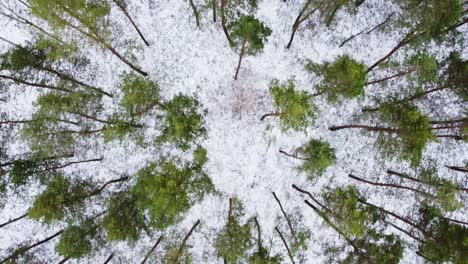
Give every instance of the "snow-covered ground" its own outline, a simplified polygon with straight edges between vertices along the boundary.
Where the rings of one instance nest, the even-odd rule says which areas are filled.
[[[324,257],[321,245],[325,241],[341,239],[303,202],[305,197],[292,189],[291,183],[318,194],[325,186],[353,184],[366,193],[370,201],[400,214],[409,213],[415,204],[413,194],[404,192],[391,196],[384,190],[353,182],[347,176],[349,172],[364,177],[383,180],[387,177],[386,170],[410,171],[409,164],[382,160],[373,146],[374,138],[349,130],[330,132],[327,127],[352,122],[363,106],[372,104],[375,98],[382,98],[394,88],[366,87],[366,98],[346,101],[341,104],[330,105],[322,97],[316,100],[320,112],[315,125],[305,132],[282,133],[275,118],[259,122],[259,116],[272,110],[272,102],[268,92],[268,85],[272,79],[286,80],[294,77],[297,87],[311,92],[316,79],[303,68],[307,60],[321,62],[333,59],[339,55],[348,54],[369,66],[384,55],[398,42],[399,35],[394,32],[385,33],[379,32],[357,37],[342,48],[338,47],[341,42],[352,34],[377,24],[396,8],[388,1],[368,0],[355,15],[339,12],[334,26],[329,30],[319,23],[316,16],[300,27],[290,50],[285,48],[290,36],[292,25],[304,1],[262,0],[255,12],[256,16],[273,30],[262,54],[245,57],[237,81],[232,80],[239,55],[229,47],[220,24],[212,22],[210,8],[201,8],[201,27],[197,28],[188,1],[176,0],[131,0],[130,13],[152,46],[141,45],[131,53],[137,56],[139,65],[161,86],[164,97],[169,98],[178,93],[195,95],[209,111],[207,118],[208,138],[202,143],[208,152],[209,160],[207,170],[221,196],[210,196],[192,208],[183,221],[166,232],[188,230],[197,219],[201,219],[202,225],[193,235],[190,242],[194,263],[222,263],[215,256],[212,245],[215,231],[224,225],[228,207],[228,198],[236,196],[244,203],[247,217],[257,216],[262,228],[265,241],[273,237],[273,252],[283,254],[285,264],[288,260],[282,244],[274,231],[280,211],[271,191],[277,192],[287,212],[303,211],[305,223],[312,232],[306,263],[323,263]],[[159,156],[151,149],[143,150],[130,144],[113,143],[103,147],[88,150],[87,157],[104,155],[104,162],[75,166],[69,171],[80,171],[81,175],[104,181],[124,173],[131,174]],[[313,138],[326,140],[336,151],[337,163],[315,182],[310,182],[294,169],[298,162],[278,153],[279,149],[290,151]],[[425,159],[435,158],[440,166],[440,174],[446,177],[457,177],[461,181],[463,175],[450,172],[442,166],[448,164],[463,165],[468,159],[468,150],[465,143],[443,139],[439,142],[429,144],[424,153]],[[155,233],[150,236],[145,235],[137,244],[115,243],[93,257],[69,263],[102,263],[112,251],[115,255],[114,263],[134,263],[140,261],[160,234]],[[98,77],[89,81],[116,93],[119,74],[129,69],[108,52],[95,49],[88,51]],[[59,225],[50,230],[30,220],[23,220],[0,230],[0,251],[29,238],[42,238],[59,230]],[[28,185],[29,193],[14,194],[0,212],[0,222],[24,213],[31,203],[34,196],[43,189]],[[34,90],[27,88],[7,104],[0,102],[0,111],[15,116],[27,117],[33,112]],[[437,107],[443,118],[462,114],[462,102],[447,99],[449,94],[444,92],[437,95],[436,106],[422,106],[422,108]],[[112,20],[121,23],[119,38],[139,41],[138,36],[117,8],[112,14]],[[0,35],[21,44],[27,33],[11,25],[0,28]],[[61,258],[53,252],[54,242],[42,246],[40,255],[44,259],[57,261]],[[422,263],[421,259],[407,249],[402,263]],[[24,146],[20,141],[12,145],[17,153],[23,152]],[[466,218],[466,210],[461,210],[452,217]],[[0,42],[3,51],[8,45]],[[450,48],[442,48],[440,52],[447,52]],[[199,0],[196,4],[202,6],[204,1]],[[153,254],[157,260],[158,250]]]

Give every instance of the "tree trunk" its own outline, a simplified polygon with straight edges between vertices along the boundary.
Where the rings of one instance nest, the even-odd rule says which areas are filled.
[[[459,135],[443,134],[434,135],[437,136],[435,137],[444,138],[453,138],[455,140],[464,140],[464,136]]]
[[[328,212],[328,213],[333,214],[335,214],[332,211],[320,202],[309,192],[302,189],[301,189],[294,184],[292,184],[292,188],[293,188],[299,192],[300,192],[309,196],[310,199],[312,200],[322,208]]]
[[[227,2],[227,0],[221,0],[221,9],[220,7],[221,15],[221,22],[223,30],[228,41],[230,46],[234,46],[234,42],[232,40],[228,31],[226,23],[227,23],[226,18],[225,10]]]
[[[424,235],[432,237],[432,236],[429,235],[426,230],[409,220],[394,213],[387,210],[383,208],[367,202],[361,199],[358,199],[359,202],[368,206],[373,207],[388,215],[390,215],[407,224],[421,231]]]
[[[291,221],[289,217],[284,210],[284,209],[279,199],[275,193],[276,192],[272,192],[272,193],[280,208],[282,213],[286,220],[292,236],[294,239],[296,243],[297,241],[297,239],[296,234]]]
[[[390,225],[396,229],[407,235],[412,238],[421,243],[423,243],[425,242],[414,235],[410,233],[410,232],[399,227],[389,222],[385,221],[385,223]]]
[[[361,255],[362,256],[368,260],[368,262],[373,264],[375,263],[366,253],[362,252],[356,244],[347,236],[334,224],[331,221],[328,217],[317,208],[313,205],[307,200],[303,201],[316,212],[325,222],[343,237],[346,241],[349,244],[353,247],[357,254]]]
[[[78,80],[62,72],[56,70],[49,67],[42,66],[42,67],[37,68],[40,70],[46,71],[53,74],[57,76],[61,79],[70,81],[97,92],[97,93],[102,94],[111,98],[113,98],[113,95],[110,94],[101,89],[85,83]]]
[[[114,256],[113,252],[106,260],[104,263],[104,264],[108,264],[112,259]]]
[[[364,85],[367,85],[365,86],[377,83],[384,82],[391,79],[403,76],[411,73],[416,71],[416,68],[413,68],[406,70],[395,74],[390,76],[385,77],[381,79],[376,80],[368,82]]]
[[[277,232],[281,239],[287,251],[287,252],[292,264],[296,264],[295,263],[293,256],[285,239],[282,234],[278,228],[279,227],[275,227],[276,232]]]
[[[62,264],[67,262],[70,258],[71,257],[67,257],[63,259],[57,264]]]
[[[257,229],[257,245],[259,253],[262,247],[261,234],[261,230],[260,225],[258,221],[257,217],[254,217],[254,221]]]
[[[11,219],[6,222],[2,224],[0,224],[0,228],[2,228],[10,224],[20,220],[28,216],[28,213],[26,213],[18,217]]]
[[[364,129],[370,131],[384,132],[391,133],[399,133],[400,131],[399,129],[383,127],[370,126],[364,125],[345,125],[343,126],[335,126],[329,127],[330,132],[331,131],[335,131],[343,129],[351,128],[355,128]]]
[[[468,119],[466,118],[461,118],[463,119],[447,120],[432,120],[428,123],[433,124],[446,124],[463,123],[468,121]]]
[[[275,112],[271,112],[273,113],[268,113],[263,115],[260,119],[260,121],[265,121],[263,120],[267,117],[274,116],[279,116],[283,113]]]
[[[246,41],[247,43],[247,39],[244,39],[242,43],[241,50],[240,49],[240,54],[237,68],[235,73],[234,80],[237,80],[238,75],[241,65],[243,56],[244,56]]]
[[[161,235],[159,238],[150,250],[146,255],[142,262],[141,263],[141,264],[145,264],[149,257],[154,251],[160,243],[164,238],[164,235]]]
[[[67,167],[71,165],[83,163],[96,162],[101,161],[104,159],[102,158],[95,158],[97,159],[92,159],[79,161],[75,161],[66,163],[58,166],[46,168],[46,169],[39,171],[34,172],[37,173],[54,170],[61,169]]]
[[[347,175],[351,178],[356,180],[362,182],[376,186],[389,187],[393,188],[409,190],[420,194],[427,197],[436,198],[436,197],[431,194],[420,190],[405,186],[395,184],[391,184],[375,182],[369,181],[358,177],[351,174]]]
[[[301,10],[294,23],[293,23],[291,36],[289,41],[286,47],[287,47],[288,50],[291,46],[298,28],[301,23],[301,22],[305,21],[301,18],[306,10],[310,4],[311,4],[312,0],[307,0],[307,1]],[[311,15],[311,13],[308,14]]]
[[[106,182],[100,187],[89,194],[86,198],[93,196],[94,196],[100,193],[106,188],[110,185],[114,183],[122,182],[128,180],[129,178],[130,177],[126,176],[118,179],[112,180]]]
[[[187,241],[193,232],[200,223],[200,220],[197,220],[196,222],[189,231],[184,238],[180,246],[179,247],[177,257],[174,263],[179,263],[181,257],[182,257],[184,249],[185,249]]]
[[[123,62],[132,69],[142,75],[147,76],[148,74],[127,60],[100,36],[96,33],[94,28],[90,28],[86,23],[84,23],[80,17],[69,9],[63,6],[61,6],[64,10],[64,11],[77,20],[85,27],[89,29],[93,34],[83,31],[83,29],[72,24],[68,21],[63,19],[57,14],[50,14],[55,16],[59,20],[66,25],[102,45],[110,51]]]
[[[216,22],[217,17],[216,12],[216,2],[217,4],[216,0],[212,0],[213,18],[213,22],[217,23]]]
[[[366,73],[368,73],[371,71],[381,63],[388,59],[390,57],[401,48],[408,44],[409,43],[411,38],[415,33],[414,31],[411,31],[398,43],[396,47],[395,47],[386,55],[382,58],[380,59],[371,66],[366,70]]]
[[[12,76],[0,75],[0,78],[8,79],[13,81],[16,83],[18,83],[34,87],[43,88],[57,91],[68,92],[68,93],[72,92],[72,90],[49,85],[45,84],[34,83],[23,80]]]
[[[282,150],[279,150],[279,153],[286,155],[286,156],[301,160],[307,161],[309,159],[301,157],[300,157],[296,155],[292,154],[290,154]]]
[[[127,18],[131,23],[133,27],[134,27],[141,38],[146,45],[146,46],[150,46],[148,42],[143,35],[136,24],[131,17],[127,11],[124,5],[119,1],[124,1],[122,0],[113,0],[113,1],[122,11]]]
[[[33,244],[17,250],[12,254],[6,258],[1,261],[0,264],[7,263],[8,260],[15,258],[34,248],[43,244],[51,240],[60,235],[61,235],[64,230],[63,229],[53,235],[42,240]]]
[[[358,36],[362,34],[368,34],[372,33],[372,32],[388,22],[390,19],[395,13],[396,12],[392,12],[384,21],[374,27],[370,30],[366,32],[364,31],[362,31],[357,34],[353,35],[344,41],[339,45],[339,47],[343,47],[346,43]]]
[[[200,22],[199,13],[194,3],[193,4],[193,0],[189,0],[190,5],[195,17],[196,21],[197,28],[198,27],[200,27]]]
[[[453,166],[445,166],[446,168],[456,171],[461,172],[468,173],[468,168]]]

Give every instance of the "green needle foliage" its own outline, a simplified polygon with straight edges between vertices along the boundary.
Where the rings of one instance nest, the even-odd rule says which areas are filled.
[[[121,192],[112,196],[107,202],[107,212],[102,221],[102,227],[107,233],[107,241],[127,241],[134,242],[139,239],[141,230],[146,230],[146,224],[143,216],[138,210],[135,197],[131,192]]]
[[[240,49],[239,60],[234,79],[237,80],[237,78],[241,64],[244,54],[250,55],[254,55],[262,51],[264,47],[265,43],[272,32],[270,28],[269,28],[257,19],[252,15],[241,15],[239,19],[235,21],[229,26],[232,30],[231,36],[232,42],[232,46]]]
[[[18,160],[14,161],[9,172],[10,174],[10,181],[14,186],[18,186],[26,184],[30,180],[31,176],[35,175],[40,169],[40,163],[37,161],[32,159],[30,160]]]
[[[170,101],[164,104],[165,115],[160,117],[162,122],[161,127],[161,135],[156,139],[156,143],[160,145],[164,143],[172,143],[183,150],[188,150],[191,144],[195,142],[197,139],[206,137],[207,131],[205,127],[204,117],[207,113],[207,109],[202,109],[202,105],[195,98],[179,94]]]
[[[359,200],[365,200],[359,192],[356,187],[352,185],[349,185],[343,188],[341,186],[323,193],[322,197],[328,210],[323,211],[327,216],[342,232],[348,236],[359,237],[363,237],[372,225],[378,221],[379,219],[378,211],[374,208],[366,206],[359,202]]]
[[[310,95],[304,91],[296,91],[294,81],[290,79],[285,83],[281,83],[277,80],[273,80],[270,84],[270,93],[272,96],[275,109],[275,113],[269,114],[279,116],[282,130],[285,132],[291,129],[298,131],[304,131],[313,124],[317,114],[317,108],[314,104]]]
[[[456,263],[465,263],[468,258],[468,247],[467,240],[468,228],[462,225],[455,224],[442,217],[441,211],[424,203],[420,209],[421,218],[419,225],[425,227],[428,235],[425,237],[424,242],[419,244],[419,253],[427,260],[432,263],[440,263],[440,264],[449,262]]]
[[[448,59],[448,66],[447,73],[448,79],[447,81],[453,91],[464,101],[468,101],[468,61],[461,58],[459,53],[452,52]]]
[[[92,221],[86,221],[81,225],[73,225],[66,228],[61,235],[58,243],[55,248],[57,253],[62,256],[78,259],[87,255],[92,252],[92,244],[91,240],[97,233],[96,227]]]
[[[230,200],[228,216],[226,224],[215,240],[214,245],[218,257],[223,259],[226,264],[235,264],[247,261],[247,252],[251,249],[254,244],[252,237],[252,229],[248,220],[246,224],[241,224],[241,220],[244,216],[244,209],[242,203],[236,198],[231,198]]]
[[[239,19],[231,24],[230,27],[232,31],[231,36],[234,42],[234,46],[242,49],[245,44],[245,53],[249,55],[254,55],[262,51],[264,47],[265,43],[272,32],[270,28],[269,28],[256,18],[252,15],[242,15]]]
[[[377,145],[385,157],[391,157],[398,156],[401,160],[405,160],[409,161],[411,165],[415,167],[420,164],[423,150],[428,143],[437,140],[431,129],[429,118],[421,113],[416,106],[410,103],[383,103],[379,108],[378,112],[379,120],[390,125],[395,128],[391,132],[395,134],[395,136],[380,132],[378,139]]]
[[[312,139],[307,143],[303,146],[298,148],[296,151],[301,157],[305,159],[302,164],[297,167],[299,171],[307,173],[309,180],[313,181],[317,177],[322,175],[328,167],[332,166],[336,162],[335,150],[331,147],[329,143],[321,140]]]
[[[364,94],[364,87],[367,81],[366,65],[353,59],[348,55],[341,55],[333,62],[325,62],[321,64],[317,64],[311,62],[306,65],[307,69],[322,78],[321,83],[316,86],[317,94],[326,94],[328,102],[338,102],[341,98],[350,99],[360,96]]]
[[[121,77],[122,81],[119,87],[123,94],[123,96],[120,102],[120,106],[124,109],[127,115],[137,118],[145,114],[150,111],[155,107],[161,107],[161,98],[160,93],[161,89],[157,83],[134,73],[126,73]]]
[[[150,164],[136,173],[137,182],[133,190],[136,200],[136,204],[139,213],[148,213],[150,225],[159,230],[163,230],[168,227],[179,222],[183,218],[183,214],[189,210],[193,204],[202,200],[205,195],[214,191],[214,187],[209,177],[203,170],[203,164],[206,160],[206,151],[200,147],[194,154],[195,158],[192,162],[184,164],[180,160],[174,159],[162,158],[158,161]]]
[[[407,28],[414,32],[416,32],[422,36],[415,40],[431,40],[441,41],[446,34],[448,29],[459,21],[463,14],[464,9],[463,6],[463,1],[459,0],[432,0],[424,1],[412,0],[408,1],[398,0],[398,4],[406,11],[403,16],[401,16],[396,24],[404,28]]]
[[[365,1],[361,0],[353,1],[351,0],[326,0],[319,3],[322,5],[319,5],[320,9],[320,15],[323,20],[325,23],[326,27],[330,27],[335,19],[336,15],[339,10],[344,8],[348,13],[352,13],[356,11],[357,7]]]
[[[70,214],[75,215],[79,215],[85,204],[84,200],[92,190],[93,186],[89,182],[78,180],[72,180],[67,179],[61,174],[57,174],[47,185],[47,189],[36,197],[32,206],[28,211],[29,218],[42,221],[47,224],[50,224],[63,219]]]

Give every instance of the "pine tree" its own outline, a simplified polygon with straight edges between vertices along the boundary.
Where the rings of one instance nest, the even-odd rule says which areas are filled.
[[[440,42],[458,27],[467,22],[465,21],[460,22],[463,16],[463,1],[459,0],[439,0],[417,1],[419,0],[403,1],[399,0],[398,3],[404,12],[396,22],[396,26],[406,31],[405,35],[393,49],[382,58],[370,66],[366,71],[369,72],[392,56],[396,52],[409,44],[417,45],[429,42],[433,40]]]
[[[66,228],[61,235],[58,243],[55,248],[56,252],[60,255],[65,257],[70,258],[78,259],[87,255],[91,253],[93,249],[92,240],[97,234],[95,223],[89,220],[84,222],[80,225],[73,225]]]
[[[68,215],[73,215],[77,216],[81,214],[81,212],[85,205],[84,200],[94,187],[93,185],[88,182],[80,180],[75,180],[71,181],[60,174],[57,174],[53,179],[49,179],[46,190],[35,198],[33,205],[28,211],[29,217],[36,220],[40,220],[47,224],[50,224],[57,221],[62,220]]]
[[[241,262],[246,261],[247,257],[247,252],[251,249],[253,245],[251,225],[248,223],[242,224],[240,223],[241,219],[244,215],[244,209],[242,203],[236,198],[229,198],[229,207],[227,221],[222,231],[218,235],[215,240],[214,245],[218,257],[223,259],[224,263],[229,264],[235,264]]]
[[[240,18],[231,24],[230,27],[232,30],[231,36],[233,44],[232,46],[240,49],[240,52],[238,64],[234,78],[236,81],[244,55],[254,55],[262,51],[267,40],[267,39],[271,34],[271,29],[266,26],[252,15],[241,15]]]
[[[147,73],[143,71],[137,66],[132,63],[119,53],[112,45],[111,33],[107,16],[109,15],[110,9],[109,2],[102,0],[96,0],[91,2],[84,0],[33,0],[29,2],[32,14],[47,21],[52,28],[56,30],[61,30],[68,28],[80,33],[84,37],[107,49],[132,69],[142,75],[147,77]]]
[[[136,200],[136,206],[141,217],[147,211],[150,225],[159,230],[163,230],[167,227],[177,223],[182,219],[184,213],[189,210],[192,205],[202,200],[205,195],[214,191],[213,185],[209,177],[203,170],[203,165],[206,161],[206,150],[199,148],[194,152],[194,158],[192,162],[184,164],[179,160],[174,158],[162,158],[158,161],[150,164],[136,173],[137,182],[133,190]]]
[[[276,116],[280,118],[281,129],[285,132],[291,129],[298,131],[306,129],[313,124],[318,109],[314,104],[310,95],[304,91],[296,91],[294,80],[290,79],[285,83],[281,83],[277,80],[273,80],[270,84],[270,93],[273,98],[273,103],[275,108],[274,112],[263,115],[260,120],[262,121],[267,117],[272,116]]]
[[[280,149],[280,153],[285,154],[285,155],[302,161],[302,164],[296,167],[298,170],[307,174],[310,181],[312,181],[323,174],[327,168],[334,164],[336,159],[335,154],[335,150],[331,148],[329,143],[321,140],[312,139],[302,146],[296,149],[295,154],[290,154]]]
[[[353,59],[349,55],[344,55],[339,57],[333,62],[326,62],[322,64],[308,63],[306,67],[309,71],[314,73],[323,79],[315,88],[317,91],[314,96],[325,94],[329,102],[336,102],[342,99],[350,99],[364,95],[364,87],[367,81],[367,75],[365,71],[365,65]]]
[[[384,103],[378,108],[378,112],[374,113],[378,119],[379,125],[355,125],[335,126],[328,128],[332,131],[349,128],[355,128],[364,129],[371,132],[379,132],[376,145],[384,157],[392,157],[396,155],[402,160],[406,160],[410,162],[412,166],[416,167],[420,162],[424,148],[428,143],[437,140],[433,132],[429,122],[429,118],[421,113],[416,106],[410,103]],[[390,126],[383,126],[379,123],[387,124]]]

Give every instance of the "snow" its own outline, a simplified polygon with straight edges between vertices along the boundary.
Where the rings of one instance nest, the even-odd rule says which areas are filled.
[[[207,118],[208,138],[201,144],[208,150],[209,160],[207,170],[221,196],[210,196],[192,208],[181,223],[168,229],[164,234],[186,233],[197,219],[202,219],[202,224],[189,240],[195,263],[222,263],[215,256],[212,245],[215,234],[225,223],[229,197],[237,196],[245,205],[247,217],[257,216],[262,228],[265,242],[273,238],[273,252],[283,254],[285,262],[288,260],[281,242],[273,230],[281,213],[271,192],[277,193],[287,212],[301,211],[306,224],[312,232],[306,263],[321,263],[325,261],[321,246],[324,241],[337,241],[341,239],[314,212],[303,203],[304,196],[291,188],[292,183],[317,195],[325,186],[353,184],[366,193],[369,201],[401,214],[409,214],[416,203],[411,193],[388,194],[387,190],[375,188],[355,182],[347,177],[349,172],[370,179],[385,180],[387,169],[411,172],[408,164],[395,161],[383,161],[374,147],[374,137],[360,134],[355,130],[329,131],[328,126],[353,122],[363,106],[372,105],[376,98],[383,98],[390,92],[378,87],[366,87],[367,97],[362,100],[351,100],[331,106],[322,97],[315,100],[320,110],[316,124],[305,132],[281,132],[277,120],[273,118],[260,122],[258,117],[272,110],[271,98],[268,93],[268,85],[272,79],[286,80],[293,77],[298,88],[312,92],[315,78],[303,68],[308,59],[315,62],[329,61],[342,54],[348,54],[369,66],[393,48],[401,37],[393,32],[376,32],[368,36],[359,36],[341,48],[337,46],[347,37],[379,23],[396,8],[389,1],[367,0],[355,17],[339,11],[336,24],[330,30],[319,24],[317,16],[301,26],[290,49],[284,48],[290,37],[291,26],[302,5],[301,1],[262,0],[255,16],[274,30],[261,54],[245,57],[237,81],[233,77],[238,58],[237,53],[229,47],[220,24],[212,22],[210,8],[201,8],[201,28],[197,28],[188,2],[179,0],[146,1],[135,0],[130,3],[130,13],[152,46],[147,47],[142,44],[129,53],[137,55],[139,66],[149,73],[149,77],[159,83],[166,99],[180,93],[196,96],[209,111]],[[154,161],[161,154],[152,148],[144,149],[131,143],[120,144],[116,142],[104,146],[100,144],[84,153],[82,157],[105,157],[103,162],[78,165],[66,169],[98,181],[109,180],[123,174],[131,175],[148,162]],[[290,152],[312,138],[326,140],[336,151],[337,163],[315,182],[310,181],[294,169],[298,162],[278,153],[279,148]],[[146,236],[134,245],[121,242],[112,244],[89,258],[69,263],[101,263],[113,252],[115,262],[132,263],[141,260],[161,234],[156,232]],[[87,80],[115,93],[119,75],[129,69],[108,52],[96,47],[88,50],[97,77]],[[425,159],[436,158],[443,176],[463,180],[462,176],[442,168],[447,164],[464,164],[468,159],[468,150],[465,143],[444,139],[439,142],[429,144],[424,153]],[[0,230],[0,251],[29,238],[41,239],[59,230],[60,225],[49,231],[45,226],[29,220],[22,220]],[[31,204],[34,196],[42,190],[37,184],[24,189],[29,193],[14,193],[0,213],[0,222],[22,214]],[[0,105],[0,110],[11,116],[28,116],[33,112],[34,90],[27,88],[22,92],[18,92],[10,103]],[[449,98],[449,93],[443,92],[435,104],[441,116],[451,117],[463,114],[463,103]],[[112,21],[119,22],[119,40],[139,40],[137,35],[117,9],[112,12]],[[0,35],[21,44],[29,33],[10,25],[0,29]],[[42,246],[41,259],[57,261],[61,258],[53,252],[54,242]],[[422,263],[421,259],[408,249],[402,263]],[[24,153],[24,144],[19,140],[10,146],[16,153]],[[466,218],[466,209],[456,213],[453,217]],[[163,247],[159,247],[153,254],[155,260],[161,253]],[[106,103],[110,112],[112,101],[107,99]],[[3,50],[8,45],[1,43]],[[194,4],[203,5],[201,0]]]

